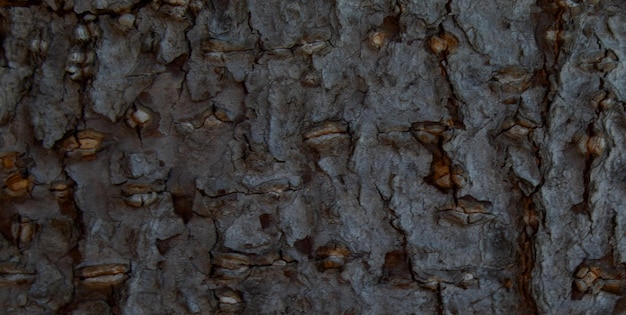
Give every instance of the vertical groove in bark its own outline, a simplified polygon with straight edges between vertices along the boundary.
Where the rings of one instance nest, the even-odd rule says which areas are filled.
[[[537,70],[533,76],[534,82],[545,89],[541,105],[541,127],[547,130],[550,124],[551,106],[558,85],[561,49],[561,36],[564,31],[564,21],[562,17],[565,9],[558,1],[550,0],[538,0],[536,4],[540,11],[534,15],[533,20],[536,24],[535,33],[535,39],[539,49],[543,55],[543,69]],[[535,202],[536,194],[545,182],[545,175],[547,171],[547,165],[541,163],[541,153],[544,145],[533,143],[537,163],[542,175],[539,184],[529,196],[523,196],[521,204],[522,211],[521,230],[519,237],[519,264],[518,279],[520,294],[527,310],[532,314],[541,314],[536,301],[536,295],[541,293],[535,291],[533,287],[533,272],[537,265],[537,254],[535,245],[536,237],[540,222],[544,222],[545,214],[539,213]],[[546,208],[540,211],[547,211]]]
[[[518,272],[517,279],[519,287],[518,289],[525,309],[527,314],[540,314],[535,298],[535,293],[532,286],[533,269],[535,268],[536,252],[534,244],[534,239],[539,225],[538,214],[532,196],[522,198],[521,207],[521,212],[523,217],[521,221],[521,232],[519,237],[518,258]]]

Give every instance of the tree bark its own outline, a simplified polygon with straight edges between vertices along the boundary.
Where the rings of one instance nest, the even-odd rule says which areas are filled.
[[[626,5],[621,1],[588,0],[486,1],[395,1],[42,0],[0,0],[0,177],[0,303],[7,314],[325,314],[626,314],[626,253],[625,116]]]

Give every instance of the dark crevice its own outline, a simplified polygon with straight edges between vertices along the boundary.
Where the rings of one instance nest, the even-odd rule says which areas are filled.
[[[176,191],[172,193],[174,213],[180,217],[184,221],[182,222],[186,224],[191,220],[193,216],[193,200],[194,196],[185,194],[181,191]]]
[[[57,203],[61,213],[72,220],[74,229],[73,233],[77,233],[76,234],[71,245],[73,245],[67,254],[72,260],[73,269],[76,270],[78,265],[82,263],[84,258],[83,254],[80,250],[80,243],[84,241],[88,231],[85,224],[83,216],[83,212],[76,203],[75,193],[74,195],[76,185],[74,180],[65,172],[64,177],[67,184],[67,195],[57,198]],[[85,293],[80,290],[75,284],[72,288],[73,292],[72,293],[73,298],[66,304],[60,307],[60,314],[68,314],[75,310],[77,306],[84,298]],[[63,158],[62,165],[64,171],[67,166]]]
[[[532,292],[532,273],[535,266],[536,255],[535,250],[535,241],[534,239],[538,229],[537,209],[532,198],[527,196],[522,199],[521,207],[523,218],[521,225],[523,228],[518,240],[518,272],[517,277],[518,291],[525,309],[525,314],[539,314],[539,310]]]
[[[554,96],[557,92],[557,85],[559,78],[559,73],[563,60],[559,59],[562,45],[562,41],[559,39],[564,31],[564,23],[563,16],[565,9],[550,0],[538,0],[537,5],[541,10],[540,12],[533,14],[531,18],[536,22],[535,37],[536,42],[539,49],[543,55],[543,69],[537,72],[540,76],[538,81],[532,80],[538,84],[544,84],[546,89],[543,97],[541,106],[543,121],[543,126],[548,126],[551,111],[551,107]]]
[[[442,315],[445,314],[444,304],[442,291],[443,289],[441,284],[438,284],[437,286],[436,295],[437,299],[436,310],[438,315]]]
[[[384,198],[383,194],[379,191],[379,194],[383,203],[383,207],[388,210],[389,216],[388,220],[391,227],[398,233],[401,238],[400,250],[391,251],[386,253],[384,263],[382,267],[382,273],[381,282],[386,283],[395,280],[407,280],[410,282],[415,282],[417,278],[414,271],[411,256],[407,249],[408,242],[407,239],[407,232],[394,222],[399,219],[398,214],[389,205],[389,201]],[[407,283],[396,283],[399,285],[404,285]]]
[[[29,6],[38,5],[42,2],[39,0],[0,0],[0,7],[24,7]]]
[[[424,178],[425,182],[437,188],[441,192],[445,194],[451,193],[456,205],[458,199],[458,192],[461,187],[457,181],[457,177],[462,175],[457,173],[452,164],[452,160],[443,148],[444,142],[443,136],[439,134],[436,146],[431,144],[424,145],[430,150],[433,157],[431,165],[431,174]]]
[[[590,221],[591,219],[590,191],[591,187],[591,173],[594,160],[594,155],[588,152],[585,155],[585,167],[583,171],[583,200],[579,203],[571,207],[572,211],[578,214],[587,215]],[[594,125],[594,121],[588,124],[587,130],[587,134],[590,139],[595,136]]]
[[[448,51],[444,51],[439,57],[439,67],[447,85],[449,91],[451,95],[447,99],[445,106],[447,109],[451,117],[453,123],[453,127],[460,129],[465,129],[465,126],[463,122],[463,116],[460,110],[459,98],[455,90],[455,87],[450,79],[448,71],[447,64]],[[442,26],[440,32],[443,33],[443,29]]]
[[[544,87],[545,91],[540,106],[542,120],[540,128],[549,128],[552,102],[557,89],[558,78],[562,61],[560,55],[563,44],[560,39],[563,31],[565,22],[563,16],[565,9],[555,2],[548,0],[538,0],[536,4],[541,10],[530,17],[535,23],[535,37],[536,43],[543,56],[543,65],[541,69],[536,70],[531,81],[532,86]],[[520,225],[522,229],[518,239],[518,269],[517,278],[518,292],[527,314],[540,314],[539,308],[533,292],[532,279],[533,271],[536,266],[536,257],[535,240],[539,225],[546,218],[539,213],[534,197],[539,192],[545,180],[545,173],[547,165],[541,163],[541,148],[532,140],[535,160],[542,175],[540,183],[529,196],[522,196]]]

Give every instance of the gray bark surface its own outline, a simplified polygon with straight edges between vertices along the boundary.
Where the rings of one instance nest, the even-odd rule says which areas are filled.
[[[626,314],[626,219],[625,182],[626,112],[626,6],[623,1],[581,0],[312,1],[132,0],[0,0],[0,306],[8,314]]]

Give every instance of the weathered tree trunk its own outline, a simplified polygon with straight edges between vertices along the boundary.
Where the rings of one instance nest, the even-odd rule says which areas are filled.
[[[208,314],[219,313],[272,314],[624,314],[626,277],[626,160],[623,155],[626,144],[626,6],[623,1],[581,0],[317,1],[128,0],[0,0],[0,168],[3,184],[0,199],[0,303],[6,314]]]

